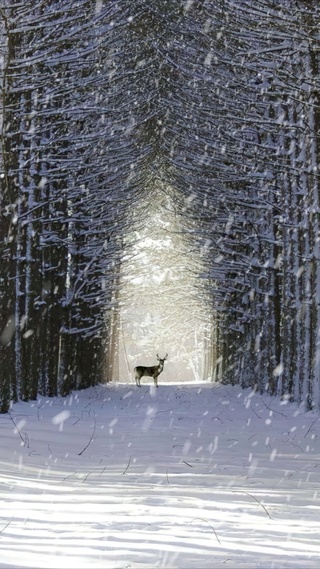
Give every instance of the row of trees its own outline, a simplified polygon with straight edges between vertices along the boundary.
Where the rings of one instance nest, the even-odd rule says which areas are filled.
[[[2,99],[1,154],[2,166],[0,243],[1,363],[0,410],[7,411],[10,400],[35,398],[38,392],[50,395],[68,393],[71,389],[94,384],[103,377],[104,354],[108,339],[109,321],[114,308],[113,287],[121,244],[121,233],[130,222],[128,203],[135,195],[135,180],[130,178],[132,165],[141,157],[128,130],[129,116],[120,112],[124,77],[120,71],[110,86],[110,79],[115,69],[115,60],[110,54],[117,51],[117,34],[114,30],[123,26],[129,15],[125,5],[103,2],[65,0],[35,1],[2,0],[0,9],[2,57],[1,81]]]
[[[1,66],[2,107],[1,112],[0,336],[0,409],[6,412],[11,399],[36,397],[37,391],[51,395],[98,382],[106,375],[106,351],[115,332],[112,314],[116,307],[123,241],[129,227],[147,218],[147,212],[136,206],[156,184],[172,191],[190,249],[205,265],[197,288],[215,315],[217,360],[212,361],[213,376],[305,402],[307,407],[320,406],[320,387],[319,112],[320,10],[316,0],[205,0],[201,1],[129,0],[34,0],[0,0]]]
[[[194,19],[193,36],[199,43],[198,47],[189,40],[187,46],[178,45],[176,58],[184,73],[193,131],[194,143],[187,145],[188,132],[187,125],[180,122],[181,141],[180,151],[175,161],[180,173],[184,168],[193,177],[189,192],[194,192],[198,205],[196,209],[204,239],[209,239],[206,282],[217,316],[220,375],[225,381],[240,382],[243,386],[256,385],[262,390],[304,403],[307,408],[320,407],[320,267],[319,231],[320,197],[319,176],[320,144],[320,39],[319,35],[320,7],[316,1],[237,1],[206,2],[199,17]],[[196,5],[190,5],[190,12],[196,13]],[[191,61],[187,66],[187,54]]]

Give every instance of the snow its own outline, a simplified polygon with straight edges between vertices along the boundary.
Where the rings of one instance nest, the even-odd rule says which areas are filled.
[[[163,384],[157,390],[145,379],[141,388],[126,384],[101,385],[73,394],[65,399],[41,397],[35,402],[15,404],[9,414],[0,416],[1,443],[0,498],[0,567],[58,568],[155,568],[208,569],[224,567],[318,569],[320,565],[320,458],[319,415],[248,390],[213,383]]]

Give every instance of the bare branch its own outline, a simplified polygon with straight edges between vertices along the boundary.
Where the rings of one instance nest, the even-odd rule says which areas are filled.
[[[96,429],[96,419],[94,416],[94,424],[93,431],[88,443],[87,444],[79,454],[78,452],[78,456],[82,455],[87,448],[88,448],[92,441],[93,441]]]
[[[133,457],[130,457],[127,465],[125,469],[122,474],[123,475],[126,473],[129,468],[131,462],[131,458]]]
[[[245,491],[241,490],[242,491],[238,490],[240,491],[234,491],[234,493],[242,493],[247,495],[254,499],[264,510],[269,518],[270,519],[272,519],[269,513],[266,508],[256,497],[249,493]]]

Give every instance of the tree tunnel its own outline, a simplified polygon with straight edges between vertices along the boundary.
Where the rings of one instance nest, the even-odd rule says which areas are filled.
[[[319,8],[317,0],[280,2],[261,0],[258,8],[249,0],[236,4],[232,1],[106,0],[22,1],[8,0],[0,11],[0,74],[2,98],[0,113],[0,207],[0,411],[7,411],[11,400],[37,398],[37,392],[52,396],[111,380],[129,381],[131,366],[152,363],[158,351],[170,354],[164,375],[169,381],[221,379],[302,403],[309,409],[320,406],[320,226],[319,157],[320,153]]]

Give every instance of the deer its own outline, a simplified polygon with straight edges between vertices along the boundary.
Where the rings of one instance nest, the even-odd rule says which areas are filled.
[[[164,358],[160,358],[157,353],[157,357],[159,364],[155,366],[136,366],[134,369],[135,379],[137,387],[141,387],[141,379],[143,376],[148,377],[153,377],[155,387],[159,387],[158,384],[158,377],[163,370],[164,366],[164,361],[168,358],[168,353]]]

